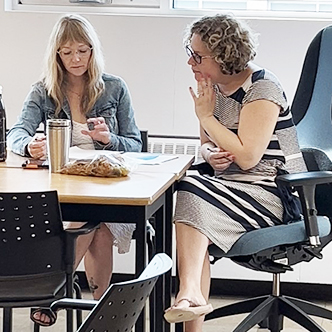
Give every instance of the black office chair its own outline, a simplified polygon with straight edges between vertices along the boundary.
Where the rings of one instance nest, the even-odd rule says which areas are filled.
[[[91,232],[96,226],[87,224],[79,229],[65,231],[63,228],[58,199],[56,190],[45,192],[13,193],[0,193],[0,307],[4,308],[3,331],[12,332],[12,308],[25,307],[31,308],[48,305],[55,300],[65,296],[73,297],[74,290],[73,270],[75,255],[75,243],[77,236]],[[73,318],[72,311],[68,311],[67,320],[67,331],[71,332],[73,328]],[[39,326],[35,325],[35,331],[39,330]]]
[[[321,170],[332,170],[332,156],[331,139],[332,135],[331,116],[332,76],[331,58],[332,54],[332,26],[328,26],[320,31],[314,38],[309,46],[304,62],[299,82],[292,105],[291,109],[294,121],[297,126],[299,141],[308,169],[312,171]],[[327,215],[332,219],[332,206],[330,198],[332,187],[329,183],[318,187],[316,191],[317,210],[323,215]]]
[[[332,319],[332,312],[309,302],[280,294],[280,274],[292,270],[292,266],[303,261],[308,262],[314,258],[322,258],[322,249],[332,240],[331,231],[331,195],[332,169],[331,156],[332,139],[331,116],[332,74],[331,60],[332,56],[332,28],[328,27],[319,33],[309,47],[298,88],[292,108],[293,115],[297,125],[300,142],[310,172],[279,176],[276,181],[281,185],[294,187],[299,193],[303,212],[304,220],[278,226],[256,230],[243,235],[233,246],[227,254],[222,253],[215,245],[211,245],[209,250],[215,261],[221,258],[226,257],[243,266],[255,270],[267,272],[273,274],[272,294],[253,298],[216,309],[206,316],[207,320],[238,314],[249,313],[246,317],[233,331],[238,332],[247,331],[257,324],[268,329],[273,332],[280,332],[283,328],[283,318],[287,317],[312,332],[320,332],[325,331],[308,315]],[[328,217],[317,216],[317,212],[315,204],[315,194],[316,184],[318,188],[316,198],[319,212],[327,215]],[[321,192],[321,188],[325,188],[325,192]]]
[[[130,281],[116,283],[111,285],[99,301],[91,300],[61,299],[52,303],[50,307],[51,311],[56,312],[61,309],[69,309],[92,310],[76,332],[106,332],[132,331],[137,320],[159,277],[171,269],[172,265],[172,261],[170,257],[163,253],[154,256],[148,265],[138,278]]]

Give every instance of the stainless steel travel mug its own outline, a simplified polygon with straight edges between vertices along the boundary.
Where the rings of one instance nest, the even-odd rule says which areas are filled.
[[[62,119],[48,119],[46,126],[47,146],[48,154],[49,168],[50,172],[54,173],[59,172],[64,165],[69,161],[69,151],[71,136],[71,124],[70,120]]]

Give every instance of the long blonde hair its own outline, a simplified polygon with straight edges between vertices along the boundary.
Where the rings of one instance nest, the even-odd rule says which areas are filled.
[[[62,108],[65,97],[65,87],[67,83],[66,70],[58,53],[60,47],[69,42],[75,42],[84,43],[90,46],[92,50],[87,72],[85,74],[85,95],[82,99],[82,109],[85,114],[90,111],[98,98],[104,90],[104,83],[102,79],[102,75],[104,68],[104,60],[99,39],[95,30],[89,21],[80,15],[70,14],[62,17],[55,25],[51,34],[45,56],[45,67],[43,77],[43,81],[49,96],[53,99],[56,106],[55,113],[58,114]]]

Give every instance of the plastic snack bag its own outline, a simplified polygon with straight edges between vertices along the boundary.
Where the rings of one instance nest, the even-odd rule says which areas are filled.
[[[68,163],[62,168],[60,172],[61,174],[76,175],[88,176],[107,177],[123,177],[128,175],[131,169],[129,165],[125,163],[123,158],[119,155],[106,155],[100,154],[92,159],[81,159],[73,161]]]

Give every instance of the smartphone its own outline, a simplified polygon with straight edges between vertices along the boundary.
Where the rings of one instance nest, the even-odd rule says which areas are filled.
[[[27,159],[22,163],[22,167],[28,169],[48,168],[49,168],[48,161],[46,160],[31,159]]]
[[[94,123],[92,122],[88,122],[87,124],[88,128],[90,131],[94,130]]]

